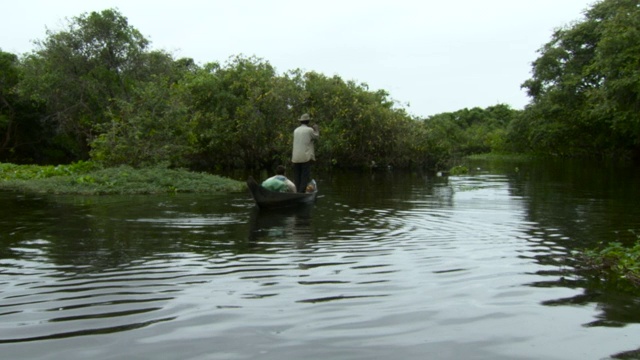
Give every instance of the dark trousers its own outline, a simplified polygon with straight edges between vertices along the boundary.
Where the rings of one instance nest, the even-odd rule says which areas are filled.
[[[306,187],[311,180],[311,162],[307,162],[305,163],[293,163],[293,181],[296,186],[297,192],[305,192]]]

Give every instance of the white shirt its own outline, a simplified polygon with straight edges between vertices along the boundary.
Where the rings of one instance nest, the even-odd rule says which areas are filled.
[[[319,132],[316,130],[304,124],[302,124],[294,130],[293,142],[292,161],[294,163],[304,163],[315,159],[314,146],[314,140],[319,137]]]

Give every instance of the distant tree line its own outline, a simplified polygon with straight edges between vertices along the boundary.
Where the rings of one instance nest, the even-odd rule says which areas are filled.
[[[425,118],[411,116],[383,90],[371,91],[367,85],[311,71],[291,70],[281,74],[264,59],[237,55],[224,63],[214,62],[199,65],[189,58],[176,58],[164,51],[150,49],[150,43],[115,9],[86,13],[67,21],[66,29],[48,32],[31,53],[20,55],[0,51],[0,162],[58,164],[88,159],[109,166],[124,164],[139,167],[158,164],[202,170],[236,169],[270,169],[289,160],[293,130],[301,113],[310,113],[321,127],[321,139],[317,144],[318,165],[348,168],[365,168],[373,165],[433,169],[447,167],[452,160],[469,154],[492,152],[532,152],[559,156],[640,157],[640,10],[633,0],[603,0],[585,12],[585,20],[557,30],[533,63],[533,76],[523,84],[533,101],[523,110],[515,110],[504,104],[439,114]]]

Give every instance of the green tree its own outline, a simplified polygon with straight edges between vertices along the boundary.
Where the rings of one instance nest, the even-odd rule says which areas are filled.
[[[526,110],[529,123],[519,125],[516,130],[521,131],[527,126],[527,147],[536,151],[561,155],[582,155],[609,156],[613,154],[640,154],[640,76],[638,52],[640,48],[640,10],[636,0],[603,0],[595,4],[585,12],[584,20],[555,31],[550,42],[544,45],[540,51],[540,57],[533,62],[533,77],[522,84],[533,100]],[[513,137],[522,139],[520,135],[511,132]]]
[[[410,148],[405,141],[411,133],[409,128],[417,123],[410,118],[403,109],[394,108],[395,103],[384,90],[370,91],[367,84],[353,81],[345,81],[338,76],[329,77],[315,72],[309,72],[304,75],[304,95],[303,102],[308,110],[320,124],[322,134],[317,151],[334,165],[359,168],[368,167],[374,164],[404,166],[419,160],[408,154]],[[401,155],[401,151],[408,152]]]
[[[508,151],[506,130],[509,126],[519,115],[520,111],[512,109],[507,105],[499,104],[482,109],[478,107],[470,109],[463,109],[453,112],[437,114],[426,119],[424,123],[428,130],[428,136],[430,140],[430,147],[442,155],[449,154],[455,158],[478,153],[497,152]]]
[[[17,119],[16,108],[17,95],[15,89],[21,77],[20,70],[18,66],[18,57],[13,54],[0,51],[0,131],[2,131],[2,139],[0,139],[0,153],[6,158],[6,152],[10,149],[15,142],[16,133],[18,128]]]
[[[185,101],[193,112],[197,137],[196,151],[193,162],[210,167],[222,167],[271,168],[276,163],[284,163],[290,154],[290,132],[295,121],[292,109],[301,107],[296,104],[299,91],[294,80],[288,76],[279,76],[274,67],[264,60],[254,57],[240,56],[233,57],[223,66],[217,63],[209,63],[201,70],[188,76],[185,80],[188,96]]]
[[[314,72],[303,73],[299,68],[279,76],[269,63],[259,58],[238,56],[232,58],[223,66],[217,63],[209,63],[204,68],[185,77],[185,101],[192,113],[196,143],[191,162],[199,167],[240,167],[270,169],[276,164],[288,164],[290,156],[293,131],[298,124],[296,120],[302,113],[310,113],[321,128],[321,138],[316,147],[319,165],[326,165],[362,168],[372,164],[406,166],[422,163],[425,155],[417,153],[418,147],[409,142],[417,132],[412,128],[420,124],[407,116],[403,109],[396,109],[385,91],[370,92],[365,84],[357,84],[352,81],[346,82],[337,76],[330,77]]]
[[[187,161],[188,156],[192,151],[194,140],[193,123],[187,107],[182,101],[184,88],[167,78],[158,78],[138,85],[132,92],[128,100],[120,99],[114,100],[109,109],[109,121],[96,128],[100,134],[92,142],[91,158],[108,166],[115,166],[124,164],[136,167],[152,166],[160,164],[173,167],[180,167],[189,165]]]
[[[65,146],[71,159],[86,158],[89,150],[88,145],[96,135],[95,126],[105,123],[108,118],[105,112],[114,101],[131,99],[132,89],[138,81],[150,76],[149,66],[155,64],[145,51],[150,43],[136,29],[129,25],[127,19],[116,10],[110,9],[99,12],[86,13],[69,21],[65,30],[57,32],[48,31],[46,40],[36,42],[37,49],[25,59],[25,78],[22,84],[23,90],[46,107],[47,116],[43,119],[56,131],[59,142]]]
[[[43,110],[25,94],[20,91],[20,85],[23,78],[23,67],[17,55],[0,51],[0,161],[19,163],[44,163],[57,160],[56,152],[49,140],[52,134],[40,121]]]
[[[601,3],[594,7],[589,16],[602,24],[601,32],[594,62],[599,70],[598,80],[602,83],[604,95],[594,94],[600,97],[595,110],[599,117],[608,118],[617,142],[622,146],[633,146],[637,150],[640,146],[640,8],[637,1],[627,0],[609,0]]]

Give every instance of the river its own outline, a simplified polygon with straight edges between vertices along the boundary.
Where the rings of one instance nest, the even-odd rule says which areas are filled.
[[[471,173],[461,176],[436,176],[392,171],[318,174],[320,194],[316,204],[293,211],[267,212],[256,209],[248,192],[237,194],[186,194],[155,196],[58,196],[0,192],[0,359],[416,359],[583,359],[629,358],[640,346],[640,299],[593,283],[575,272],[575,252],[608,241],[634,242],[640,234],[640,176],[638,169],[568,161],[530,162],[480,162],[470,163]]]

